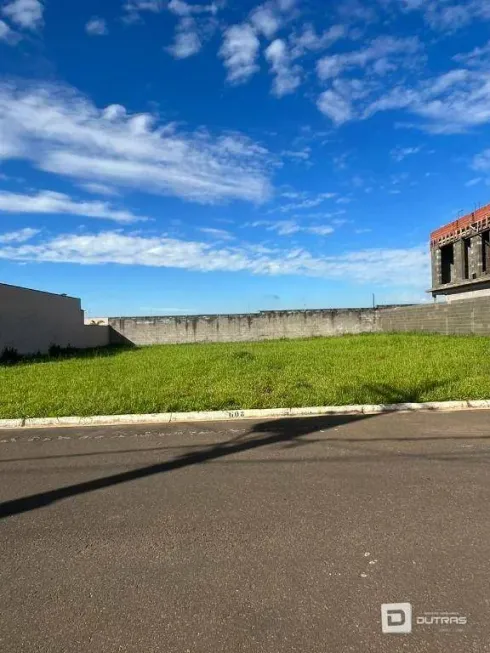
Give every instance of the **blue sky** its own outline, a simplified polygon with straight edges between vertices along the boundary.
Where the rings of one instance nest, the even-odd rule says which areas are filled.
[[[490,200],[490,5],[487,0],[292,0],[189,2],[182,0],[0,0],[0,281],[80,296],[88,315],[169,314],[370,305],[373,292],[378,303],[424,301],[430,284],[428,238],[431,230]]]

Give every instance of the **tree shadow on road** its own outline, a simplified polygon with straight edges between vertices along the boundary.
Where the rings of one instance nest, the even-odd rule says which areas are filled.
[[[87,481],[5,502],[0,504],[0,519],[49,506],[58,501],[98,490],[200,464],[264,447],[284,443],[300,444],[304,436],[314,432],[333,428],[371,417],[370,415],[344,415],[338,416],[269,420],[255,425],[246,433],[220,443],[187,453],[167,461],[97,479]]]
[[[296,418],[283,418],[252,424],[248,432],[222,442],[185,453],[170,460],[101,478],[83,482],[5,502],[0,504],[0,519],[48,506],[58,501],[98,490],[196,465],[202,464],[271,445],[282,445],[288,448],[304,446],[315,441],[304,437],[315,432],[332,430],[340,426],[374,417],[376,415],[359,414],[318,417]],[[372,384],[359,387],[359,391],[366,390],[377,393],[385,404],[418,402],[425,394],[447,384],[448,380],[423,383],[414,388],[394,388],[386,384]],[[340,440],[336,438],[322,437],[329,444]],[[351,442],[362,441],[351,438]],[[343,443],[350,439],[342,438]]]

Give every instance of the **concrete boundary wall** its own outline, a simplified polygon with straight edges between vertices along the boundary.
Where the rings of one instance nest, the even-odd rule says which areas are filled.
[[[0,283],[0,354],[6,349],[12,349],[21,354],[46,353],[53,344],[63,348],[70,347],[84,347],[84,325],[80,299],[73,297],[29,289]]]
[[[490,296],[453,303],[354,309],[335,309],[292,311],[270,311],[248,314],[136,317],[110,317],[108,321],[111,343],[143,345],[192,343],[199,342],[246,342],[288,338],[297,338],[383,332],[401,332],[414,331],[447,334],[471,334],[490,335]]]
[[[490,297],[462,300],[457,302],[421,305],[388,309],[379,309],[377,313],[377,330],[381,332],[408,332],[412,331],[429,332],[450,335],[463,335],[467,334],[484,335],[490,335]]]
[[[107,325],[84,325],[83,330],[83,348],[95,348],[107,346],[111,343],[110,333],[110,327]]]
[[[375,309],[333,309],[329,310],[275,311],[245,314],[155,317],[137,317],[109,318],[109,324],[112,329],[114,341],[120,340],[140,345],[189,343],[200,342],[226,342],[257,341],[273,339],[339,335],[351,333],[368,333],[375,330],[376,314]]]
[[[334,309],[290,311],[269,311],[247,314],[103,318],[84,325],[80,301],[74,298],[0,285],[0,352],[8,346],[23,354],[46,352],[52,344],[62,347],[94,348],[114,344],[143,345],[209,342],[245,342],[383,332],[429,332],[445,334],[467,334],[490,335],[490,297],[482,297],[447,303],[353,309]]]

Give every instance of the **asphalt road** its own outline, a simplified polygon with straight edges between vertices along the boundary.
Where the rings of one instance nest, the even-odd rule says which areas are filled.
[[[2,431],[0,435],[0,648],[1,652],[77,652],[280,653],[411,652],[478,653],[490,650],[490,412],[415,414],[139,427]],[[382,634],[381,603],[412,603],[412,634]],[[466,625],[418,624],[421,615],[437,611],[467,618]]]

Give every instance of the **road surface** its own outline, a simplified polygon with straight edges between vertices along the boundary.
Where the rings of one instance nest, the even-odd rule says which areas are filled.
[[[475,653],[490,651],[490,412],[437,413],[194,424],[6,431],[0,433],[0,651],[10,652],[258,653],[414,652]],[[381,604],[411,603],[411,634],[381,633]],[[391,616],[391,625],[410,621],[406,611]],[[455,617],[460,623],[440,623],[441,617]]]

